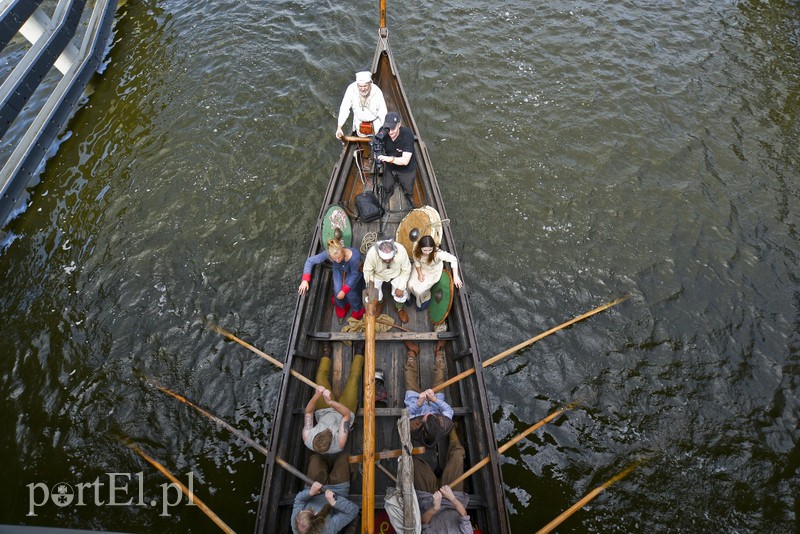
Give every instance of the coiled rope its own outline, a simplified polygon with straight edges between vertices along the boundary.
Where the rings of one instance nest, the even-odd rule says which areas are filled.
[[[362,255],[365,255],[370,248],[374,245],[378,238],[377,232],[372,231],[366,233],[363,238],[361,245],[359,249]]]

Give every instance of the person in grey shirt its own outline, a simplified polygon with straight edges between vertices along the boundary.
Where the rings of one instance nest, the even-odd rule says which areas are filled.
[[[347,498],[350,486],[349,465],[347,456],[343,453],[337,456],[331,469],[326,458],[319,454],[313,454],[310,459],[307,475],[316,482],[298,493],[295,498],[291,518],[292,533],[297,534],[338,534],[358,515],[359,507]],[[322,492],[323,484],[327,488]]]
[[[447,462],[439,480],[429,465],[422,459],[414,456],[414,484],[420,508],[423,534],[474,534],[470,519],[466,509],[469,499],[463,491],[463,483],[458,483],[452,488],[448,485],[460,477],[464,471],[464,463],[465,453],[454,428],[450,433],[450,441],[448,449]]]

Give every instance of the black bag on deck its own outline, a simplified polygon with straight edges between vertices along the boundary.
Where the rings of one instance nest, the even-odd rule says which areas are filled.
[[[363,222],[372,222],[378,220],[384,214],[384,210],[381,205],[376,195],[373,191],[365,190],[364,192],[356,196],[355,202],[359,220]]]

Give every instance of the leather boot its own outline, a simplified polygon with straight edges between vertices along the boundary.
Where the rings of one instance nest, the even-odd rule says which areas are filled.
[[[324,357],[331,358],[331,347],[329,342],[324,342],[322,343],[321,356]]]
[[[439,340],[438,340],[435,346],[434,354],[437,355],[440,353],[445,354],[446,340],[442,339],[441,339]]]
[[[397,309],[397,314],[399,319],[402,323],[406,323],[409,321],[409,317],[407,312],[404,307]]]
[[[405,340],[404,343],[409,353],[412,353],[415,358],[419,353],[420,349],[419,345],[409,340]]]

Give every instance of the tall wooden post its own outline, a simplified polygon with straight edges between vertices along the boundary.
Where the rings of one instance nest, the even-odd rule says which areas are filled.
[[[377,292],[373,283],[368,290],[368,300],[365,317],[365,340],[364,389],[363,401],[364,415],[363,419],[364,429],[362,480],[362,534],[373,534],[374,530],[375,466],[375,373],[376,363],[375,330]]]

